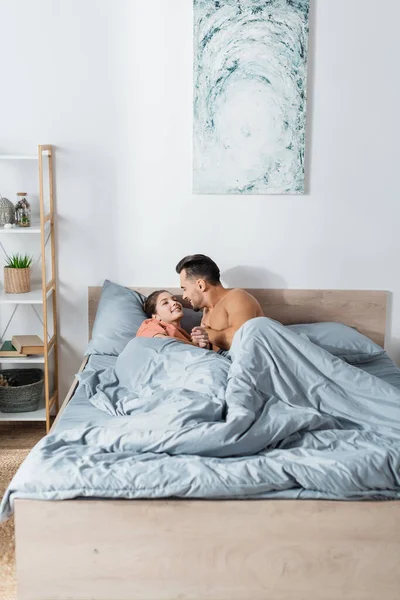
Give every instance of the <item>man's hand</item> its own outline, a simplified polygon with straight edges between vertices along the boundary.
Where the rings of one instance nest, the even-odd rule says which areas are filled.
[[[202,348],[208,348],[209,346],[209,339],[208,335],[207,330],[205,327],[199,326],[198,327],[194,327],[191,332],[191,338],[193,343],[198,346]]]

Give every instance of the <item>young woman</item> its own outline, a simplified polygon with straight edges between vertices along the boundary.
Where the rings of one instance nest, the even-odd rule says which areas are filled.
[[[159,290],[152,293],[147,299],[144,306],[144,311],[149,318],[144,321],[137,332],[136,337],[149,337],[164,338],[169,337],[185,343],[194,345],[189,334],[185,330],[181,328],[181,321],[184,315],[181,304],[177,300],[171,293],[165,290]]]

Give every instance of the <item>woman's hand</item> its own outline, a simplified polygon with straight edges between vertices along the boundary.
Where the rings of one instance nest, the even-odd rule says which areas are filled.
[[[191,332],[191,339],[194,344],[202,348],[208,348],[210,343],[208,335],[207,330],[205,327],[199,326],[198,327],[194,327]]]

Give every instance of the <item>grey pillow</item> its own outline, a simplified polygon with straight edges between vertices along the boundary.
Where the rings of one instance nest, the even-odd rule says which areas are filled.
[[[299,334],[303,334],[307,336],[311,342],[323,348],[332,354],[341,358],[351,364],[360,364],[368,361],[379,355],[384,354],[384,349],[365,336],[360,333],[355,329],[339,323],[331,322],[291,325],[286,327]]]
[[[122,351],[130,340],[134,337],[142,322],[147,318],[143,308],[145,297],[137,292],[105,279],[92,332],[92,336],[87,349],[86,354],[94,354],[118,356]]]
[[[105,279],[92,332],[92,336],[85,354],[94,354],[118,356],[130,340],[134,338],[141,324],[147,317],[144,311],[145,296],[137,292]],[[202,316],[202,312],[196,312],[192,309],[184,307],[184,316],[181,323],[183,329],[190,333],[192,328],[200,324]]]

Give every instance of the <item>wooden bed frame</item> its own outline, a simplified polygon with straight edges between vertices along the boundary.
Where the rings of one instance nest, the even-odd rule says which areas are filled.
[[[17,573],[19,600],[337,600],[398,600],[400,596],[400,502],[358,502],[282,500],[99,500],[37,501],[20,499],[15,501]],[[353,326],[383,346],[385,333],[387,293],[378,291],[327,291],[249,290],[259,299],[266,315],[285,323],[336,321]],[[101,288],[89,288],[89,325],[90,333],[96,311]],[[75,381],[64,403],[63,408],[75,392]],[[147,294],[154,289],[135,288]]]

